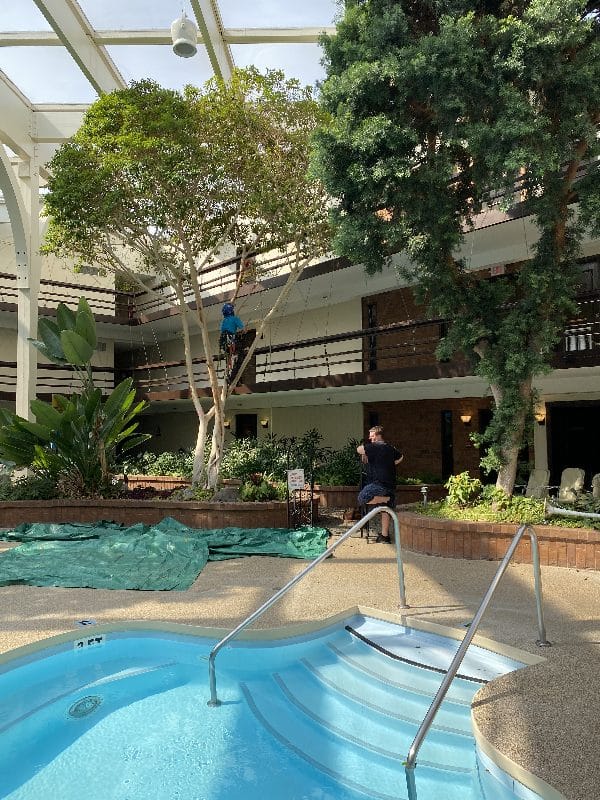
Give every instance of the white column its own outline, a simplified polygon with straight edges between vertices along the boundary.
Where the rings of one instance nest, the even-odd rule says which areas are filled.
[[[28,339],[37,337],[38,301],[41,268],[39,211],[40,207],[39,184],[39,166],[35,152],[29,162],[23,162],[19,167],[19,183],[23,190],[24,204],[28,217],[25,221],[26,252],[17,250],[16,273],[18,304],[17,354],[16,411],[21,416],[31,420],[30,402],[36,395],[37,359],[37,351]]]

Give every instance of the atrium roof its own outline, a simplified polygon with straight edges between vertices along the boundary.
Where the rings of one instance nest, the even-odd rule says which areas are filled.
[[[77,129],[86,106],[100,94],[149,76],[167,88],[180,89],[187,84],[200,85],[215,73],[226,77],[233,66],[256,65],[259,69],[276,68],[306,84],[316,84],[324,75],[318,38],[321,31],[332,30],[341,0],[303,0],[302,4],[281,0],[151,0],[20,0],[0,6],[0,141],[14,153],[28,158],[33,143],[39,144],[42,165],[55,147]],[[191,58],[178,58],[173,52],[169,25],[183,12],[198,25],[198,52]]]

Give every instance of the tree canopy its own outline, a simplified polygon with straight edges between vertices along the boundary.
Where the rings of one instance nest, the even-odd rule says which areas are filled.
[[[257,327],[257,339],[308,261],[326,250],[330,239],[323,185],[308,174],[311,135],[326,116],[308,90],[277,72],[260,73],[253,68],[235,71],[227,83],[215,78],[200,88],[188,87],[181,93],[165,89],[148,80],[103,96],[89,108],[81,128],[53,157],[45,209],[50,218],[45,250],[135,278],[145,274],[158,277],[171,287],[172,302],[180,310],[190,393],[200,422],[195,479],[199,478],[208,421],[214,418],[210,484],[215,485],[223,442],[224,405],[235,384],[219,380],[213,361],[215,342],[211,339],[206,312],[207,301],[215,299],[214,274],[204,281],[202,269],[218,262],[223,252],[258,255],[276,250],[281,256],[276,264],[269,258],[268,275],[279,273],[286,277],[285,286]],[[205,412],[195,387],[193,359],[205,358],[213,405]],[[245,275],[230,264],[234,287],[224,299],[233,300]],[[203,352],[192,352],[190,320],[201,335]],[[254,279],[261,279],[260,257],[254,264]]]
[[[473,356],[476,372],[488,380],[495,402],[494,418],[484,437],[490,447],[487,465],[500,468],[498,485],[510,492],[514,482],[517,454],[531,405],[533,376],[544,371],[567,315],[573,310],[576,264],[584,233],[600,234],[600,185],[598,124],[600,120],[600,60],[598,8],[580,0],[546,0],[466,3],[459,0],[424,2],[408,0],[349,0],[335,36],[324,37],[327,74],[321,100],[333,119],[317,136],[315,167],[334,199],[335,249],[375,272],[398,251],[407,251],[413,266],[406,272],[431,311],[452,323],[439,351],[446,356],[459,349]],[[459,250],[478,215],[500,196],[513,216],[532,216],[540,237],[530,245],[530,258],[502,278],[474,272]]]

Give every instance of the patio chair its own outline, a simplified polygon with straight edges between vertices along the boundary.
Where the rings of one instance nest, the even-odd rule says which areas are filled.
[[[523,486],[524,490],[524,495],[531,498],[542,499],[548,494],[548,488],[550,473],[548,469],[533,469],[530,473],[527,484]]]
[[[559,487],[549,487],[552,488],[558,488],[558,493],[557,498],[559,502],[574,502],[583,490],[585,477],[585,470],[578,468],[565,468],[562,473]]]

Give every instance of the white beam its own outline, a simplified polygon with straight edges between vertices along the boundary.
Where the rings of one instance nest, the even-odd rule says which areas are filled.
[[[94,32],[87,20],[80,12],[77,5],[71,3],[67,0],[33,0],[88,80],[99,94],[106,93],[125,86],[125,82],[105,49],[94,42]]]
[[[32,129],[33,117],[33,107],[29,101],[1,70],[0,72],[0,107],[2,111],[0,118],[0,141],[8,146],[22,158],[30,158],[33,153]]]
[[[222,39],[227,44],[294,43],[317,43],[322,33],[334,35],[337,29],[331,25],[323,27],[253,28],[222,28]],[[93,30],[93,41],[98,45],[171,45],[171,37],[169,28],[155,29]],[[63,42],[54,31],[29,31],[25,32],[0,32],[0,46],[62,46]],[[199,41],[204,43],[204,37],[200,31]]]
[[[223,26],[216,0],[191,0],[191,4],[196,17],[197,23],[215,75],[225,80],[230,78],[234,67],[234,63],[230,49],[223,36]]]
[[[230,44],[290,43],[317,43],[322,33],[335,34],[337,28],[330,26],[322,28],[315,27],[279,28],[255,28],[225,29],[224,34],[225,41]]]

